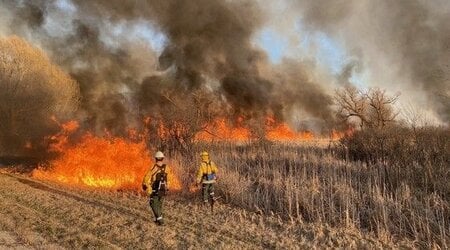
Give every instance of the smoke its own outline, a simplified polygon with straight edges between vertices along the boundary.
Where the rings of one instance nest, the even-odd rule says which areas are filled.
[[[281,122],[291,111],[300,109],[305,111],[311,116],[332,122],[331,99],[320,83],[309,74],[302,63],[287,62],[277,67],[270,64],[265,53],[252,42],[256,32],[260,30],[268,19],[266,11],[254,1],[217,1],[203,0],[192,2],[174,0],[172,1],[152,1],[137,7],[128,4],[125,8],[114,8],[123,2],[98,4],[102,12],[106,10],[110,17],[118,20],[139,17],[148,19],[155,23],[168,38],[168,43],[159,57],[159,64],[162,69],[175,68],[175,80],[188,91],[210,85],[209,79],[216,79],[219,83],[216,94],[225,99],[232,107],[232,113],[236,116],[259,120],[268,114],[274,115]],[[307,69],[315,70],[313,66]],[[84,9],[93,9],[91,6]]]
[[[421,0],[381,1],[345,1],[305,0],[297,1],[292,5],[301,16],[306,28],[310,30],[320,30],[341,41],[352,55],[359,60],[359,64],[371,71],[371,78],[374,84],[401,91],[406,96],[413,96],[415,102],[421,105],[430,107],[440,118],[443,122],[450,123],[450,105],[448,97],[450,92],[450,69],[449,65],[450,49],[450,1],[425,1]],[[428,103],[420,103],[424,93]]]
[[[138,17],[153,21],[167,37],[168,43],[159,57],[159,65],[161,70],[174,69],[174,81],[186,91],[192,91],[209,85],[208,79],[214,79],[220,82],[217,94],[223,96],[233,108],[232,112],[237,116],[244,116],[248,118],[255,118],[255,116],[262,116],[269,112],[278,112],[279,103],[273,97],[270,92],[274,84],[261,77],[258,71],[259,64],[268,64],[263,52],[255,47],[252,42],[253,34],[263,25],[263,15],[260,8],[253,2],[247,1],[237,1],[231,2],[203,0],[192,2],[178,1],[151,1],[137,8],[128,5],[124,8],[114,8],[123,2],[96,2],[95,5],[101,10],[96,15],[106,12],[111,17],[116,20],[131,20]],[[87,2],[82,9],[93,9]],[[220,96],[216,96],[215,100],[221,100]],[[141,87],[147,87],[144,83]]]
[[[29,2],[17,1],[2,1],[0,6],[11,11],[13,17],[8,20],[12,32],[27,39],[46,50],[55,62],[65,69],[79,83],[82,97],[81,110],[77,117],[84,122],[83,126],[100,133],[105,129],[114,134],[123,134],[128,127],[147,115],[158,115],[156,107],[150,108],[168,87],[163,84],[173,82],[170,86],[180,91],[210,90],[210,101],[221,102],[226,111],[249,120],[258,120],[270,114],[282,121],[291,109],[305,109],[310,115],[322,118],[331,114],[328,101],[315,105],[310,105],[312,97],[330,97],[314,82],[308,81],[306,76],[296,81],[284,80],[282,85],[276,77],[261,73],[262,69],[271,67],[264,52],[253,44],[255,33],[262,28],[267,17],[263,9],[255,1],[226,1],[212,0],[184,1],[179,0],[161,1],[84,1],[54,0]],[[163,33],[167,40],[159,52],[144,43],[142,38],[129,31],[140,25]],[[151,84],[153,90],[149,92],[149,81],[152,77],[167,79]],[[299,96],[282,90],[293,89],[300,90]],[[283,67],[278,67],[279,72],[272,72],[277,75],[285,75]],[[288,65],[289,71],[298,75],[292,65]],[[298,71],[303,73],[302,66],[298,63]]]
[[[421,97],[425,92],[431,108],[439,114],[443,121],[449,121],[449,40],[449,5],[446,1],[432,3],[418,0],[389,2],[391,1],[284,1],[287,7],[286,20],[301,20],[304,30],[319,30],[341,42],[353,59],[334,80],[312,60],[284,59],[277,65],[273,65],[264,51],[254,44],[256,34],[275,18],[271,9],[274,4],[264,4],[260,1],[240,0],[233,1],[207,0],[186,1],[176,0],[131,1],[113,0],[83,1],[79,0],[0,1],[0,31],[0,35],[17,35],[45,51],[54,63],[70,74],[79,86],[81,98],[80,107],[73,118],[82,121],[82,127],[99,134],[106,130],[115,135],[125,134],[128,127],[138,125],[145,116],[162,117],[168,106],[175,107],[184,112],[191,106],[214,103],[214,115],[242,117],[250,124],[262,124],[263,118],[269,115],[283,121],[300,112],[323,122],[321,126],[333,126],[332,93],[332,83],[349,84],[353,73],[371,70],[371,80],[385,86],[392,84],[394,89]],[[284,21],[280,30],[292,37],[295,32],[288,21]],[[149,32],[161,33],[162,39],[156,44],[147,37]]]

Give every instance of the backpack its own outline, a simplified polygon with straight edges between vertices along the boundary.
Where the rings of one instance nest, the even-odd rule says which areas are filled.
[[[167,174],[165,170],[166,170],[166,164],[163,164],[159,169],[159,170],[155,175],[155,179],[153,183],[152,184],[152,191],[159,195],[165,195],[165,194],[167,190]]]

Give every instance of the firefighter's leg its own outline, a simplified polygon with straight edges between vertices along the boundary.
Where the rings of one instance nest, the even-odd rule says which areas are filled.
[[[150,205],[154,214],[155,218],[155,222],[160,223],[162,223],[162,211],[161,207],[162,203],[161,197],[160,197],[157,195],[152,194],[150,200]]]
[[[214,202],[215,204],[214,195],[214,186],[213,184],[209,184],[209,199],[211,212],[214,212]]]
[[[158,210],[157,206],[158,202],[158,198],[157,196],[152,194],[150,197],[150,206],[152,210],[156,220],[157,216],[158,218]]]
[[[156,217],[157,222],[161,225],[163,224],[163,200],[164,200],[163,196],[159,196],[158,199],[158,209],[159,211],[157,219]]]
[[[215,194],[214,191],[214,185],[213,184],[209,184],[209,194],[211,199],[213,199]]]
[[[155,217],[156,220],[157,215],[156,202],[155,198],[156,198],[153,194],[150,196],[150,200],[149,203],[153,213]]]
[[[206,203],[208,202],[209,194],[209,184],[202,184],[202,194],[203,202]]]

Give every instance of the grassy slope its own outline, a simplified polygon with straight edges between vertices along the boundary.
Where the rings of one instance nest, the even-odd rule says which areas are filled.
[[[0,248],[7,247],[27,246],[39,248],[113,248],[183,248],[190,247],[194,248],[235,249],[250,248],[254,249],[267,248],[290,248],[333,247],[342,246],[356,248],[383,248],[390,247],[370,237],[361,235],[355,231],[337,231],[321,226],[290,222],[283,222],[275,217],[258,215],[222,204],[217,207],[214,215],[208,213],[193,200],[172,195],[167,198],[166,206],[166,226],[158,227],[152,223],[152,219],[146,198],[129,193],[83,190],[59,186],[34,180],[22,175],[11,174],[2,172],[0,176],[0,233],[5,237],[0,237]]]

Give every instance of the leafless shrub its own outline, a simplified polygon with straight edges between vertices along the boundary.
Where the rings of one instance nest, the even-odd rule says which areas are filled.
[[[395,188],[399,185],[401,181],[405,181],[412,187],[423,190],[435,191],[450,197],[450,190],[447,179],[441,177],[450,177],[448,167],[450,164],[450,132],[448,128],[428,127],[423,127],[411,129],[403,127],[394,126],[383,129],[368,129],[356,132],[352,135],[346,137],[341,140],[341,144],[345,149],[342,156],[346,155],[351,160],[362,161],[369,165],[374,165],[380,167],[384,174],[386,181],[386,185],[391,188]]]

